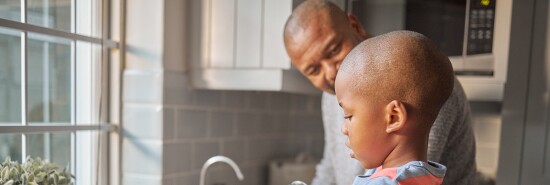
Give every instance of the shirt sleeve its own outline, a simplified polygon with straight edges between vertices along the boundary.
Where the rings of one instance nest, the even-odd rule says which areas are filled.
[[[330,147],[324,146],[323,158],[320,163],[316,166],[316,173],[311,184],[314,185],[334,185],[336,184],[335,180],[334,171],[331,161],[331,153],[328,148]]]
[[[333,163],[334,157],[334,145],[335,139],[332,131],[333,127],[333,120],[336,115],[333,109],[334,105],[333,105],[335,97],[327,93],[323,92],[322,99],[322,113],[324,133],[324,140],[325,140],[323,152],[323,157],[320,162],[316,167],[316,173],[311,184],[314,185],[336,185],[337,183],[335,167]]]
[[[441,160],[442,154],[445,148],[449,141],[447,141],[455,135],[451,134],[451,130],[455,127],[464,124],[465,118],[465,113],[464,109],[465,107],[465,103],[461,101],[459,97],[462,92],[463,91],[459,82],[455,79],[455,84],[452,93],[443,106],[440,111],[432,127],[429,135],[428,158],[429,160],[438,162]]]

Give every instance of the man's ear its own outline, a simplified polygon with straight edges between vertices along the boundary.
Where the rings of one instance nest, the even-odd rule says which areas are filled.
[[[392,101],[386,105],[385,112],[386,133],[391,133],[397,131],[401,129],[405,126],[407,119],[407,112],[405,106],[402,102],[395,100]]]
[[[370,36],[365,30],[357,17],[350,13],[348,13],[347,16],[348,20],[350,25],[356,33],[357,33],[364,39],[366,39],[370,37]]]

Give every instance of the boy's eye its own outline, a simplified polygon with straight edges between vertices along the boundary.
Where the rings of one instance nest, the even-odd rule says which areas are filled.
[[[349,121],[351,121],[352,116],[344,116],[344,120],[345,119]]]

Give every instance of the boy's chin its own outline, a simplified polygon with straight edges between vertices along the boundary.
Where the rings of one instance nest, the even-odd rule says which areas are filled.
[[[357,159],[361,164],[363,168],[367,169],[371,169],[378,168],[380,166],[382,165],[373,164],[375,163],[370,163],[367,161],[365,161]]]

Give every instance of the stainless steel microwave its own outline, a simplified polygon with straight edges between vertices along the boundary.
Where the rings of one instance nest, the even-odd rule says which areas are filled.
[[[430,38],[449,56],[456,74],[463,86],[469,99],[487,101],[500,101],[503,96],[503,91],[507,72],[509,43],[512,8],[512,0],[330,0],[342,8],[358,17],[369,34],[377,35],[396,30],[411,30],[424,34]]]
[[[444,51],[451,59],[458,75],[471,75],[490,76],[494,75],[495,54],[499,54],[498,47],[500,36],[504,36],[502,27],[507,25],[502,25],[499,15],[503,14],[502,6],[496,7],[502,3],[507,3],[503,0],[499,1],[495,0],[349,0],[346,5],[347,11],[357,16],[362,23],[369,32],[375,35],[388,32],[394,30],[412,30],[423,34],[427,36],[437,43],[440,49]]]

